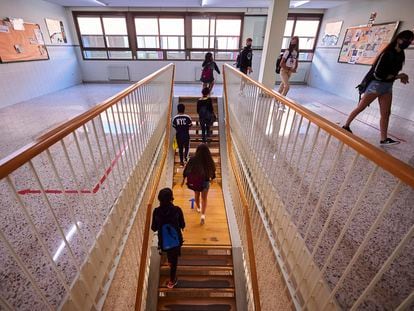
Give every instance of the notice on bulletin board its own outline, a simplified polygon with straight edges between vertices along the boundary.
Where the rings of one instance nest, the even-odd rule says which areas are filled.
[[[379,54],[387,45],[392,39],[398,27],[399,21],[381,24],[375,24],[371,26],[361,26],[351,27],[347,29],[339,55],[338,62],[354,64],[361,64],[372,65]]]

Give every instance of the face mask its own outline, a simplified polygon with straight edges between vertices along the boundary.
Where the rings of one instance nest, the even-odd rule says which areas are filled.
[[[410,41],[403,41],[403,43],[399,44],[399,46],[401,49],[405,49],[409,47],[411,43]]]
[[[248,43],[246,46],[250,48],[251,47],[251,43]]]
[[[290,44],[291,47],[296,47],[298,45],[296,44]]]

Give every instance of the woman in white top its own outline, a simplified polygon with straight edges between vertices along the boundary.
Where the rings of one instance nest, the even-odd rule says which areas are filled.
[[[299,45],[299,37],[295,36],[291,38],[289,48],[285,50],[280,63],[281,68],[280,73],[281,78],[282,82],[281,83],[278,92],[285,96],[289,90],[289,80],[292,74],[296,72],[298,67]]]

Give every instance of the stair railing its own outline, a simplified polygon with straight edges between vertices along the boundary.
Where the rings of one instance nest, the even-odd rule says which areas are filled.
[[[116,269],[125,249],[130,252],[128,281],[132,290],[132,305],[134,304],[140,269],[147,264],[148,252],[148,238],[145,231],[148,215],[159,175],[159,164],[164,162],[168,144],[169,118],[171,108],[174,73],[174,65],[170,64],[86,112],[61,125],[4,159],[0,160],[0,207],[3,220],[0,224],[0,245],[1,277],[0,308],[7,310],[18,309],[26,304],[37,310],[79,310],[102,309],[112,281],[116,275]],[[145,293],[145,286],[141,286],[141,292]]]
[[[237,181],[239,192],[248,198],[248,206],[253,230],[245,232],[252,237],[255,251],[259,253],[270,243],[274,253],[272,261],[266,264],[277,264],[285,282],[284,292],[288,292],[294,308],[311,310],[356,309],[361,305],[373,307],[381,305],[387,309],[403,310],[413,305],[414,297],[413,287],[410,282],[413,272],[406,263],[412,260],[414,225],[414,190],[414,169],[361,139],[343,130],[336,125],[289,99],[251,79],[230,66],[226,64],[223,68],[228,142],[231,146],[233,170],[240,172]],[[269,276],[258,270],[258,283],[261,305],[265,308],[264,302],[271,299],[267,290]],[[256,263],[259,267],[266,258],[256,255]]]

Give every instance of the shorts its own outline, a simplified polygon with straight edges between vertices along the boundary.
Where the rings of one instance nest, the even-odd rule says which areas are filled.
[[[208,190],[209,190],[210,185],[210,181],[205,181],[203,185],[203,191]]]
[[[365,94],[372,93],[380,95],[388,94],[388,93],[392,94],[392,90],[393,82],[385,82],[376,80],[372,80],[368,85],[366,90],[365,93]]]
[[[247,74],[247,67],[240,67],[240,71],[245,74]]]

